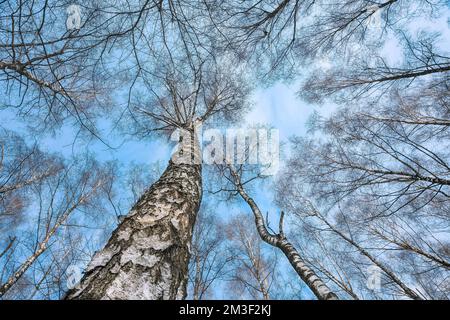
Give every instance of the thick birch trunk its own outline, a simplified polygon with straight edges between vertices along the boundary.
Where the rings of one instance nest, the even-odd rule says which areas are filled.
[[[89,265],[79,286],[68,293],[65,299],[184,299],[186,295],[186,287],[188,275],[188,266],[193,228],[200,203],[202,190],[201,169],[201,164],[177,164],[171,160],[166,170],[158,181],[151,186],[138,201],[124,220],[113,233],[105,248],[96,254]]]

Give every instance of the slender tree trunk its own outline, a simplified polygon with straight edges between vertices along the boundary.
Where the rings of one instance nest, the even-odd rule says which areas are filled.
[[[429,260],[434,262],[447,269],[450,269],[450,262],[447,261],[439,256],[426,252],[420,248],[413,245],[413,244],[409,243],[404,240],[398,240],[394,238],[390,238],[380,232],[376,230],[374,230],[375,233],[383,239],[395,245],[404,250],[412,252],[421,256]]]
[[[11,238],[10,237],[10,241],[6,247],[0,254],[0,258],[4,255],[10,250],[14,243],[16,239],[15,237]]]
[[[200,204],[202,193],[201,164],[178,164],[170,160],[168,167],[158,181],[151,186],[141,197],[124,220],[113,233],[103,250],[97,252],[89,265],[83,278],[77,287],[68,292],[66,299],[184,299],[186,295],[186,288],[188,276],[188,264],[190,257],[190,248],[194,224]]]
[[[262,240],[272,246],[279,248],[284,254],[298,275],[311,290],[319,300],[338,300],[338,297],[314,271],[313,269],[309,267],[296,249],[286,238],[282,229],[283,219],[283,214],[280,220],[280,233],[276,235],[270,234],[266,227],[263,216],[259,208],[253,199],[245,191],[237,173],[229,165],[230,172],[234,179],[234,182],[238,192],[242,198],[250,207],[254,215],[257,230]]]
[[[341,232],[328,222],[328,220],[324,217],[317,211],[316,212],[317,216],[334,232],[346,241],[357,249],[360,253],[368,258],[375,265],[379,268],[396,284],[400,287],[407,296],[414,300],[423,300],[414,290],[410,288],[402,281],[397,277],[397,275],[375,257],[354,241]]]
[[[37,247],[33,254],[29,256],[15,272],[7,279],[5,283],[0,284],[0,298],[16,283],[42,254],[48,249],[49,242],[50,240],[62,224],[65,223],[71,213],[76,209],[80,202],[78,202],[65,211],[55,224],[47,233],[42,241],[37,244]]]
[[[199,253],[196,253],[195,264],[195,276],[193,286],[193,300],[200,300],[199,297],[199,293],[201,284],[200,267],[200,258],[198,254]]]

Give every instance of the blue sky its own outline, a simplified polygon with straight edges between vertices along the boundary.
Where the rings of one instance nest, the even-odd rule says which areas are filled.
[[[166,139],[159,138],[143,139],[131,138],[125,139],[119,134],[112,135],[108,133],[108,122],[104,121],[101,125],[104,135],[110,144],[116,148],[112,150],[108,148],[96,139],[86,146],[84,141],[78,141],[73,146],[75,132],[69,125],[65,125],[55,136],[47,136],[40,141],[40,147],[44,150],[61,154],[69,158],[74,153],[84,152],[87,148],[99,161],[117,160],[124,170],[134,163],[150,166],[158,161],[164,166],[169,159],[172,146]],[[315,110],[326,116],[335,110],[335,106],[330,104],[319,106],[309,105],[297,97],[297,93],[299,86],[299,82],[288,84],[278,82],[267,88],[259,88],[252,94],[253,107],[239,126],[243,128],[261,124],[270,125],[279,130],[281,142],[286,142],[291,135],[305,135],[307,130],[305,125],[309,117]],[[264,183],[259,185],[253,196],[264,213],[269,212],[274,221],[278,216],[279,210],[272,202],[272,187],[270,183]],[[410,26],[410,31],[414,33],[424,29],[431,29],[442,33],[442,39],[450,39],[449,19],[450,15],[448,9],[446,13],[434,21],[428,20]],[[401,63],[401,53],[396,39],[392,37],[386,43],[385,47],[380,52],[393,64]],[[25,130],[23,124],[8,110],[0,110],[1,125],[19,132]],[[222,203],[217,206],[216,213],[224,217],[241,212],[251,213],[246,204],[240,201],[230,207]],[[450,50],[450,41],[441,41],[442,49]],[[207,194],[208,201],[217,201]]]

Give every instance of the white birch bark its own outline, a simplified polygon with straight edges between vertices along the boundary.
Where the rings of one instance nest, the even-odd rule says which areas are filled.
[[[280,249],[284,254],[298,275],[311,290],[319,300],[336,300],[339,298],[308,265],[304,261],[296,249],[286,238],[282,230],[282,217],[280,220],[280,233],[277,235],[272,235],[267,229],[265,225],[264,218],[259,208],[252,198],[246,193],[241,183],[240,178],[234,170],[230,167],[229,167],[235,183],[238,192],[250,207],[254,215],[257,230],[262,240],[271,245]]]
[[[188,264],[190,256],[190,247],[195,220],[200,204],[202,193],[201,164],[178,164],[170,160],[168,167],[158,181],[151,186],[140,198],[127,216],[113,233],[106,246],[93,257],[78,287],[68,292],[66,299],[117,299],[150,300],[162,299],[167,300],[185,298],[188,275]]]

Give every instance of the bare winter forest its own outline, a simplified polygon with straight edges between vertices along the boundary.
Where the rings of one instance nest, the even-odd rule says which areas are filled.
[[[116,299],[163,300],[185,299],[324,300],[449,300],[450,289],[450,2],[439,0],[0,0],[0,300]]]

